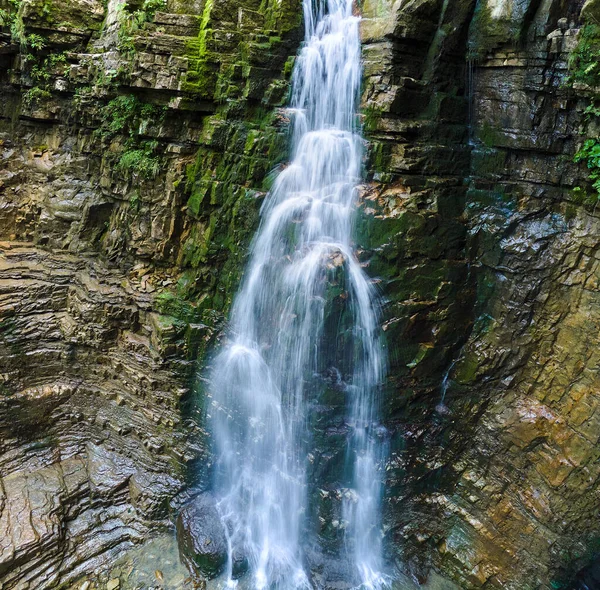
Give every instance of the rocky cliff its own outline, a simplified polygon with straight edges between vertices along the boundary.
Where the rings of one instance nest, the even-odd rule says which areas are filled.
[[[372,178],[365,209],[371,239],[363,242],[383,281],[388,313],[387,328],[395,380],[388,395],[396,441],[391,469],[389,521],[392,546],[404,548],[402,560],[421,578],[432,564],[465,588],[564,588],[573,569],[590,557],[597,540],[598,476],[598,423],[595,349],[597,341],[596,191],[589,183],[593,164],[581,145],[593,146],[598,127],[592,111],[597,95],[597,7],[588,2],[582,20],[582,2],[416,2],[372,8],[373,17],[365,26],[367,88],[365,95],[367,124],[373,144]],[[386,40],[378,40],[383,26]]]
[[[170,522],[193,462],[205,463],[203,435],[193,418],[192,389],[196,361],[223,321],[266,187],[266,175],[285,155],[287,118],[275,109],[284,102],[290,69],[289,60],[298,46],[300,19],[297,2],[258,3],[122,2],[40,0],[4,3],[0,55],[1,83],[0,256],[1,324],[0,371],[0,577],[2,588],[46,588],[75,581]]]
[[[273,169],[286,161],[288,116],[284,108],[290,73],[301,35],[301,5],[297,0],[126,0],[0,0],[0,153],[0,432],[0,582],[8,589],[65,586],[109,565],[118,553],[169,525],[191,482],[208,462],[205,438],[192,394],[198,370],[222,328]],[[593,557],[600,529],[598,518],[598,288],[596,159],[599,40],[597,3],[560,0],[368,0],[361,4],[364,68],[363,121],[369,147],[357,229],[358,254],[379,282],[384,302],[382,315],[390,363],[385,412],[392,450],[388,471],[385,523],[388,558],[406,573],[423,583],[433,570],[464,588],[561,588]]]

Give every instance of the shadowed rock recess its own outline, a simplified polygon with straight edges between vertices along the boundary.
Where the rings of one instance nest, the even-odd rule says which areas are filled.
[[[0,0],[0,589],[79,588],[80,581],[108,570],[121,552],[171,527],[191,489],[207,489],[208,442],[194,392],[195,376],[221,333],[257,226],[259,209],[276,171],[288,161],[288,81],[302,35],[301,0]],[[358,255],[384,297],[382,321],[390,367],[382,415],[391,437],[383,515],[386,560],[415,581],[425,584],[433,571],[462,589],[566,589],[596,578],[600,535],[600,225],[597,142],[600,111],[600,3],[596,0],[366,0],[360,3],[364,74],[362,112],[367,147],[355,239]],[[334,289],[333,309],[343,309],[345,292]],[[331,528],[326,507],[319,510],[324,532]]]

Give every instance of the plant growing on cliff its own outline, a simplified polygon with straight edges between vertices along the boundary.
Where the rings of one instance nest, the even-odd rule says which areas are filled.
[[[116,164],[116,169],[122,173],[134,174],[143,179],[148,180],[156,177],[160,170],[160,159],[157,153],[158,141],[144,139],[143,135],[150,124],[160,124],[165,117],[165,109],[152,104],[142,102],[135,95],[124,95],[111,100],[101,111],[101,119],[99,128],[94,132],[95,136],[103,141],[111,141],[119,136],[125,136],[122,149]]]
[[[586,162],[587,166],[590,171],[590,178],[593,182],[592,186],[600,194],[600,140],[596,138],[585,140],[583,147],[576,153],[574,160],[576,162]]]
[[[24,64],[32,64],[29,69],[29,76],[35,85],[24,94],[23,99],[25,106],[29,107],[51,98],[51,83],[53,76],[66,75],[68,69],[66,53],[56,53],[44,57],[36,53],[27,53],[24,57]],[[40,50],[45,46],[40,42],[37,46]]]
[[[19,43],[22,47],[26,47],[26,37],[25,28],[20,9],[20,1],[16,0],[10,0],[6,17],[6,25],[10,27],[11,38],[14,42]]]
[[[588,24],[583,27],[579,33],[577,46],[571,55],[569,62],[570,75],[569,76],[569,82],[571,85],[577,83],[585,84],[592,87],[600,85],[600,26],[593,24]]]
[[[583,162],[587,165],[590,180],[595,191],[594,195],[587,195],[583,187],[575,187],[574,192],[574,198],[578,201],[595,206],[600,199],[600,142],[597,131],[600,121],[600,93],[597,89],[600,85],[600,26],[593,23],[584,26],[581,30],[578,37],[578,43],[570,58],[569,65],[570,72],[567,82],[570,87],[579,84],[591,87],[593,94],[590,105],[584,110],[584,132],[588,137],[573,158],[576,163]]]
[[[8,10],[0,8],[0,27],[9,26],[11,26],[10,25],[12,21],[12,17]]]
[[[156,177],[160,170],[160,159],[154,155],[159,142],[153,141],[143,141],[139,148],[127,150],[122,153],[117,164],[117,170],[138,175],[143,179],[150,180]]]
[[[121,52],[126,53],[132,53],[135,51],[134,40],[134,36],[137,31],[141,29],[154,18],[155,13],[159,10],[166,8],[166,0],[145,0],[140,8],[133,11],[128,10],[127,4],[123,4],[118,7],[117,20],[119,26],[118,35],[118,47]]]
[[[20,0],[8,0],[8,2],[2,3],[6,6],[0,9],[0,27],[11,27],[11,26],[15,19],[20,5]]]
[[[42,36],[35,34],[31,34],[26,37],[26,46],[36,51],[41,51],[45,46],[45,40]]]
[[[49,100],[52,96],[50,92],[42,88],[36,86],[28,90],[23,96],[23,101],[26,106],[29,107],[35,106],[42,102]]]
[[[45,44],[45,40],[42,36],[35,34],[26,35],[25,27],[22,16],[22,9],[23,4],[21,0],[8,0],[3,3],[5,7],[0,9],[0,27],[10,27],[12,41],[20,44],[22,48],[42,49]],[[47,22],[52,22],[53,5],[51,0],[42,0],[35,7],[36,14],[35,19]]]
[[[100,117],[100,127],[94,132],[102,138],[110,139],[119,134],[123,134],[128,135],[130,139],[136,139],[140,133],[140,129],[145,129],[150,121],[157,123],[162,122],[165,114],[165,109],[149,103],[145,103],[141,101],[134,95],[125,95],[116,97],[112,100],[101,110]]]
[[[58,54],[52,54],[42,59],[30,56],[29,61],[35,61],[34,65],[31,68],[29,73],[31,78],[36,82],[43,82],[48,83],[51,79],[53,75],[59,75],[66,74],[67,64],[66,53],[60,53]]]

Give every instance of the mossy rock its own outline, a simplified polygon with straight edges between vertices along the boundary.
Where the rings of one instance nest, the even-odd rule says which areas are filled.
[[[587,0],[584,5],[581,12],[582,17],[587,23],[600,25],[600,0]]]

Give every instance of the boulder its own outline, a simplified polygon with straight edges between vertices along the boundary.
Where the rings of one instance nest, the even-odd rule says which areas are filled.
[[[224,527],[217,510],[214,497],[209,493],[203,493],[197,497],[182,510],[177,520],[177,532],[179,549],[184,561],[200,575],[206,578],[211,579],[223,572],[227,561],[227,541]]]

